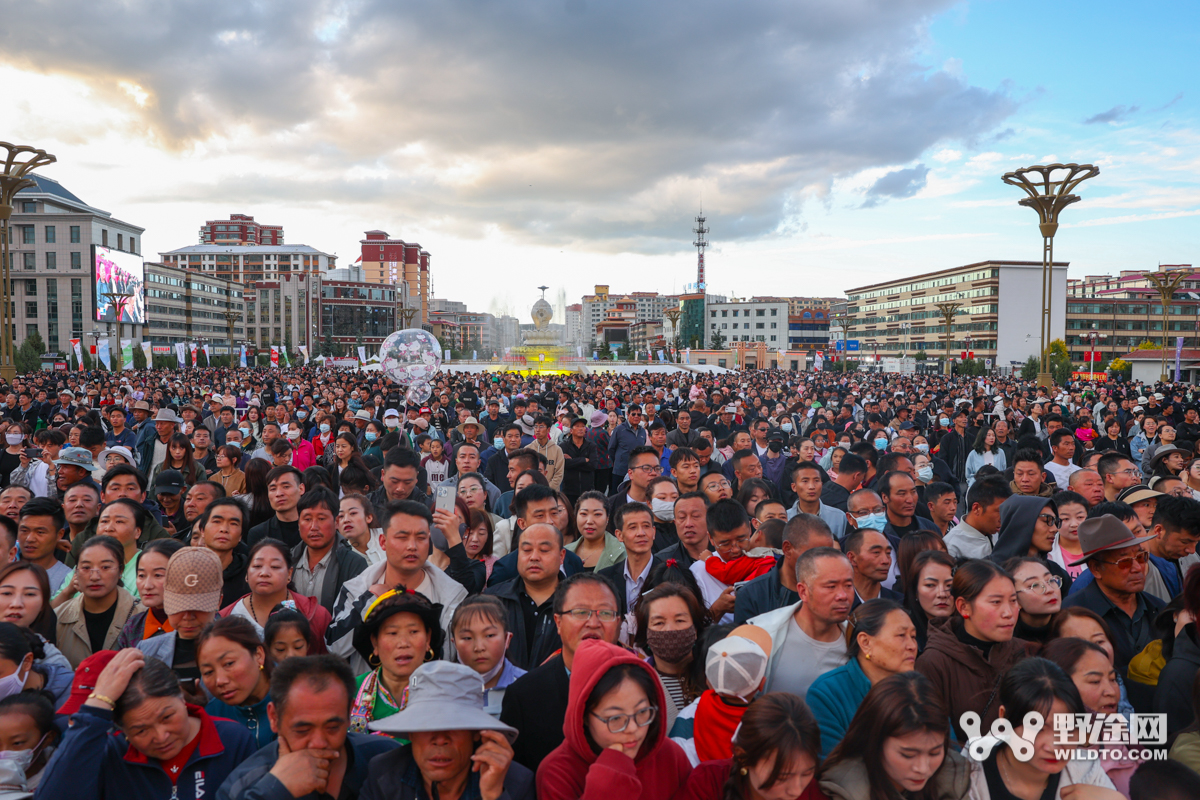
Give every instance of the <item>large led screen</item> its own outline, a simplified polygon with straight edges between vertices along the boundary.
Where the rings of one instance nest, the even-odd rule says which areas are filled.
[[[102,322],[145,324],[145,288],[143,259],[139,255],[96,245],[93,249],[94,283],[96,310],[96,320]]]

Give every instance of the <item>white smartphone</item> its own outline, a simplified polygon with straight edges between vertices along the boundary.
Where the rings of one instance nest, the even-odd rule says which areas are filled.
[[[435,501],[435,509],[451,513],[454,511],[456,494],[456,487],[443,485],[436,488]]]

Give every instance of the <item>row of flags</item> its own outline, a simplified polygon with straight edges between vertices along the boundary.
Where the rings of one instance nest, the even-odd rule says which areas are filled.
[[[182,368],[198,366],[198,352],[203,351],[209,364],[212,359],[212,347],[208,344],[199,345],[195,342],[183,343],[174,343],[174,349],[178,366]],[[90,351],[106,369],[112,370],[112,338],[99,338]],[[286,346],[270,346],[270,359],[272,366],[291,366]],[[120,338],[119,343],[121,351],[121,360],[126,369],[131,369],[133,364],[133,339]],[[80,370],[83,371],[82,339],[70,339],[70,343]],[[152,361],[153,342],[143,341],[140,346],[148,364]],[[244,343],[239,346],[238,354],[240,367],[248,367],[247,348]],[[301,345],[297,348],[306,366],[310,360],[307,346]],[[359,347],[360,356],[365,363],[365,348]]]

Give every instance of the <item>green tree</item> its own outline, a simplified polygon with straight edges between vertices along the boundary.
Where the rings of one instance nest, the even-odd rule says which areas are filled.
[[[1021,379],[1027,381],[1035,381],[1040,371],[1040,364],[1038,356],[1030,356],[1021,367]]]
[[[197,357],[197,368],[208,368],[210,365],[206,353],[202,347],[197,347],[196,353]]]
[[[135,343],[132,353],[133,354],[132,363],[133,369],[138,370],[146,369],[146,359],[145,354],[141,346]]]
[[[923,350],[920,350],[915,353],[913,357],[915,361],[925,361],[928,357],[927,353]]]
[[[28,336],[14,354],[15,367],[18,373],[32,373],[41,369],[41,356],[45,351],[45,345],[38,331],[34,330],[32,334]]]
[[[1070,381],[1072,372],[1074,371],[1065,342],[1061,339],[1054,339],[1048,349],[1049,371],[1054,382],[1061,386]]]
[[[1155,350],[1159,349],[1160,345],[1151,341],[1147,339],[1139,343],[1136,348],[1138,350]]]
[[[334,345],[332,333],[332,326],[326,326],[324,338],[321,350],[321,354],[327,357],[331,357],[334,356]]]
[[[724,349],[726,342],[726,338],[721,334],[719,330],[714,329],[710,339],[710,348],[714,350]]]

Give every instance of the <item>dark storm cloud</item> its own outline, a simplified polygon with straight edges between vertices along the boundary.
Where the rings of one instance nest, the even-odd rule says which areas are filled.
[[[299,201],[386,205],[390,214],[463,235],[489,225],[538,242],[586,242],[595,247],[651,251],[678,246],[681,225],[704,199],[726,240],[767,235],[791,224],[805,197],[823,193],[834,179],[884,164],[905,163],[940,141],[972,139],[990,132],[1014,107],[1006,94],[967,85],[957,76],[919,64],[914,55],[930,17],[950,5],[950,0],[845,0],[841,2],[530,2],[482,0],[320,2],[264,0],[254,3],[51,0],[12,6],[0,31],[0,57],[27,68],[72,74],[115,96],[124,80],[149,92],[144,122],[162,144],[180,149],[237,128],[259,134],[249,154],[277,165],[303,165],[309,177],[284,179],[249,173],[181,189],[190,199],[285,196]]]
[[[866,192],[867,198],[862,207],[867,208],[876,206],[886,198],[905,198],[913,196],[925,186],[929,169],[922,163],[917,166],[893,171],[886,174],[875,182]]]

